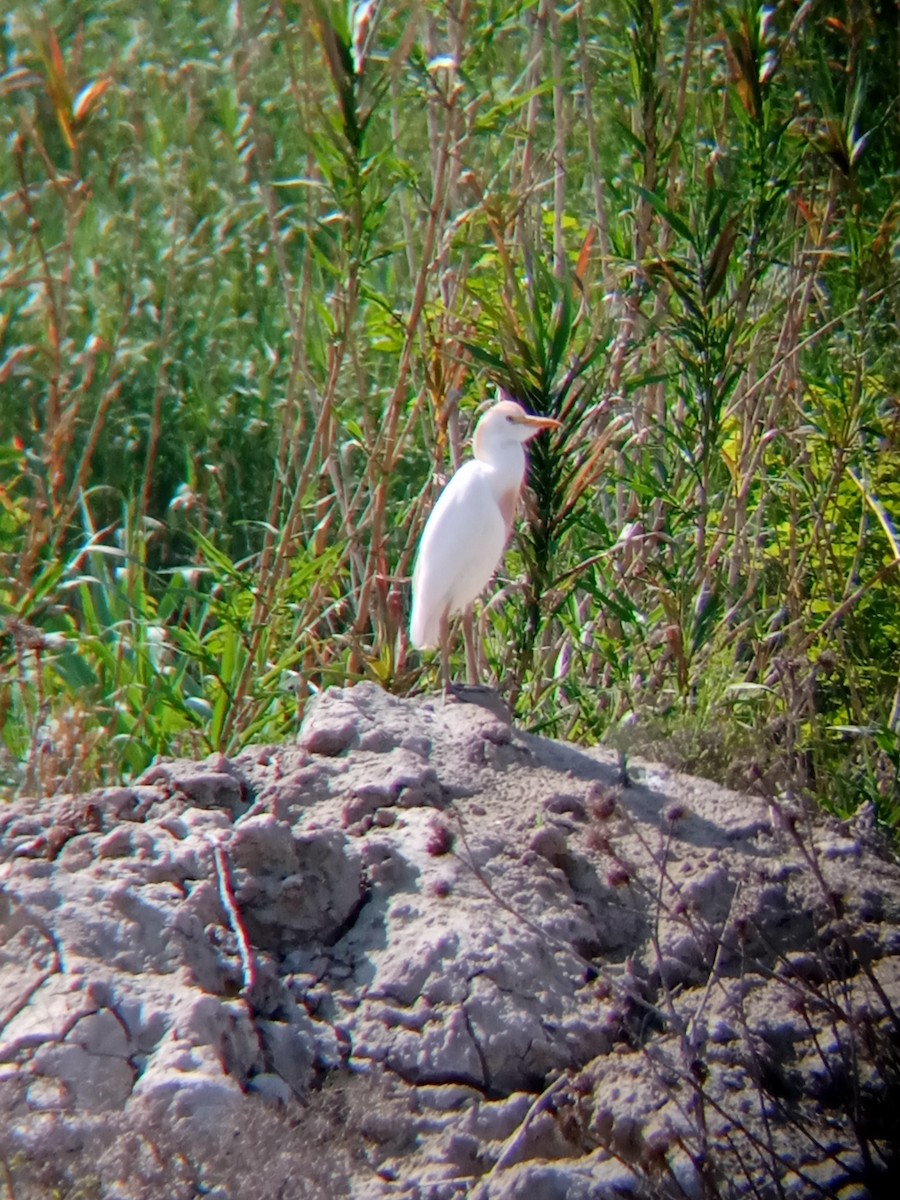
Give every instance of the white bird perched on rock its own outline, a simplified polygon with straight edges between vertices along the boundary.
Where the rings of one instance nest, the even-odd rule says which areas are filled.
[[[480,418],[473,439],[474,458],[463,464],[442,491],[426,523],[417,551],[413,575],[410,637],[414,648],[423,649],[441,646],[444,689],[449,691],[449,619],[454,613],[467,611],[489,582],[498,565],[511,532],[513,519],[526,470],[525,444],[542,430],[561,427],[558,420],[530,415],[517,402],[502,398]],[[474,684],[475,649],[466,630],[469,682]]]

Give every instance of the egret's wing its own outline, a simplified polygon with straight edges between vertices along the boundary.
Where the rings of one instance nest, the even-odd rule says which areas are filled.
[[[441,620],[444,611],[454,612],[463,609],[477,597],[489,581],[502,554],[506,538],[506,527],[483,465],[472,459],[455,474],[439,497],[422,533],[413,576],[413,605],[411,621],[411,637],[413,644],[420,648],[437,644]]]

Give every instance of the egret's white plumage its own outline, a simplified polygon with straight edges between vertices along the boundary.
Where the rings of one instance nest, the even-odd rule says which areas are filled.
[[[427,521],[418,548],[414,570],[410,635],[412,644],[419,649],[442,645],[445,686],[447,682],[447,627],[450,615],[467,610],[488,584],[502,556],[510,531],[526,468],[524,444],[543,429],[560,426],[558,421],[529,415],[513,400],[501,400],[485,413],[477,425],[473,441],[474,456],[455,473],[441,493]]]

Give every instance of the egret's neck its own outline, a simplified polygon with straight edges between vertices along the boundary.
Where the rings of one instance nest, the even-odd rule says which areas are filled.
[[[486,440],[476,439],[473,449],[475,458],[491,469],[493,486],[497,496],[512,489],[518,490],[521,486],[526,471],[526,455],[522,443],[506,441],[500,444]]]

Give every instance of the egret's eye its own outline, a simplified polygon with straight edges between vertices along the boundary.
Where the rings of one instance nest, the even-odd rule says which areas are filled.
[[[507,415],[506,419],[508,423],[515,423],[515,417],[511,415]]]

